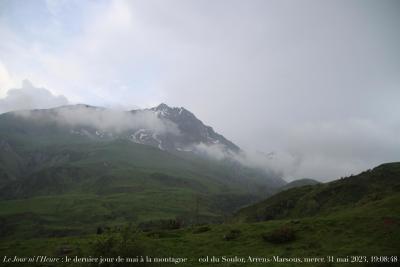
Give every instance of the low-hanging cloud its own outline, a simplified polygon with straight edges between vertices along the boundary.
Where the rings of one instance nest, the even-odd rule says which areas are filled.
[[[340,177],[352,175],[386,162],[397,161],[400,157],[400,124],[389,125],[368,119],[354,119],[307,123],[288,127],[280,132],[280,137],[276,136],[272,140],[276,142],[275,150],[266,150],[269,148],[261,145],[256,150],[248,147],[238,154],[230,154],[220,145],[211,145],[199,144],[196,149],[207,155],[216,159],[231,158],[236,160],[247,166],[260,168],[280,174],[288,181],[303,178],[310,178],[322,181],[329,181]],[[261,140],[261,133],[256,139]]]
[[[176,124],[168,120],[163,120],[158,117],[156,113],[149,110],[127,111],[117,110],[95,107],[80,104],[78,105],[74,105],[64,106],[50,110],[42,110],[36,111],[29,110],[17,111],[15,114],[30,120],[42,123],[55,123],[61,126],[65,126],[73,128],[86,127],[94,128],[102,131],[114,133],[119,133],[130,130],[148,129],[158,134],[169,133],[179,135],[180,132]]]
[[[211,158],[217,160],[232,160],[240,163],[245,166],[252,168],[256,168],[264,171],[277,177],[283,177],[284,173],[284,167],[272,163],[270,155],[266,155],[263,153],[258,152],[246,151],[242,150],[238,152],[234,152],[228,149],[225,145],[221,144],[210,144],[200,143],[193,146],[189,149],[197,153]],[[289,166],[286,165],[285,168]]]
[[[43,108],[50,108],[65,105],[69,103],[68,99],[63,95],[57,96],[53,94],[48,90],[44,88],[40,88],[36,87],[28,80],[24,80],[21,88],[10,89],[7,93],[6,97],[0,100],[0,114],[3,113],[16,110],[36,109]]]
[[[137,1],[118,0],[102,1],[39,1],[35,4],[20,5],[18,1],[7,1],[6,6],[11,12],[0,13],[0,57],[4,69],[0,73],[0,89],[4,92],[14,83],[12,78],[25,77],[60,92],[75,102],[104,106],[109,102],[129,106],[134,105],[150,107],[162,102],[177,106],[184,106],[233,142],[248,151],[262,151],[249,157],[263,164],[282,169],[289,179],[304,177],[323,179],[332,179],[375,166],[381,163],[400,159],[398,142],[393,141],[393,136],[399,136],[400,92],[400,30],[399,1],[298,1],[223,1],[165,1],[159,0]]]
[[[21,88],[17,88],[9,90],[6,97],[0,100],[0,113],[2,113],[14,111],[15,115],[23,117],[27,119],[43,123],[56,123],[62,126],[75,127],[90,127],[104,131],[115,132],[120,132],[128,130],[144,128],[145,129],[150,129],[156,133],[171,133],[179,136],[180,132],[176,124],[168,120],[162,120],[153,112],[149,110],[125,111],[121,109],[93,107],[84,104],[72,105],[66,97],[61,95],[57,96],[51,93],[48,89],[35,87],[29,80],[24,80]],[[44,109],[52,109],[48,111],[43,112]]]
[[[320,180],[329,180],[357,173],[383,163],[388,162],[395,161],[400,159],[400,125],[395,122],[391,124],[387,122],[385,123],[369,119],[362,119],[350,118],[345,120],[328,121],[316,123],[309,123],[300,125],[284,132],[281,138],[286,141],[281,147],[281,151],[285,151],[288,156],[284,160],[279,158],[279,152],[276,156],[275,161],[280,163],[283,167],[288,166],[285,171],[287,177],[297,178],[302,177],[316,178]]]

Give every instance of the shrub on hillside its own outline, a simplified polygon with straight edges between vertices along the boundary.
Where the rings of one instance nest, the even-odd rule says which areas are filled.
[[[212,229],[208,226],[202,226],[200,227],[199,227],[193,230],[193,233],[196,234],[203,233],[211,230]]]
[[[182,220],[178,219],[163,219],[159,220],[155,220],[151,221],[143,222],[138,225],[141,230],[146,232],[154,230],[174,230],[182,228],[184,224]]]
[[[265,234],[261,237],[266,241],[267,241],[271,243],[278,244],[290,242],[295,240],[296,237],[295,234],[294,230],[288,226],[283,226],[271,232]]]
[[[111,233],[104,234],[96,236],[95,241],[91,245],[90,250],[90,254],[97,257],[110,258],[116,258],[119,256],[123,258],[136,258],[145,255],[145,251],[140,241],[136,239],[136,234],[134,230],[129,227],[126,227],[119,232]],[[144,266],[144,263],[137,262],[133,263],[127,263],[105,262],[100,265],[104,267],[125,266]]]
[[[224,240],[229,241],[237,239],[240,235],[241,231],[236,229],[233,229],[228,232],[228,233],[224,235]]]

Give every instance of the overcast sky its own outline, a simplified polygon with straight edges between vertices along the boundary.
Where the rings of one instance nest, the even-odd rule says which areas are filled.
[[[274,158],[269,162],[283,169],[288,179],[306,177],[328,180],[360,171],[384,162],[400,160],[400,1],[394,0],[346,0],[328,1],[294,0],[260,1],[204,0],[116,1],[46,0],[0,0],[0,111],[21,108],[21,103],[27,103],[25,108],[46,107],[63,103],[82,103],[119,108],[148,107],[164,102],[172,106],[183,106],[195,113],[201,120],[243,148],[266,153],[274,152]],[[34,85],[27,83],[21,90],[23,79],[29,79]]]

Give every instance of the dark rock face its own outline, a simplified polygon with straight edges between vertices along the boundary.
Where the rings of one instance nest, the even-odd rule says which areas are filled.
[[[180,150],[190,149],[190,146],[202,143],[206,145],[219,145],[228,151],[236,152],[240,151],[239,147],[221,135],[215,132],[212,127],[204,125],[194,114],[182,107],[178,108],[176,107],[172,108],[163,103],[158,106],[151,109],[150,110],[156,113],[159,118],[163,120],[168,120],[176,124],[181,134],[174,136],[162,136],[163,141],[168,144],[167,148],[171,149]]]
[[[99,129],[95,127],[88,127],[84,126],[74,127],[68,131],[72,134],[90,138],[114,139],[116,138],[127,139],[133,142],[156,147],[162,150],[171,151],[194,151],[199,144],[209,146],[216,145],[222,150],[229,153],[235,152],[236,154],[241,149],[223,136],[215,132],[212,127],[206,125],[196,117],[193,113],[182,107],[170,107],[165,104],[161,104],[156,107],[144,109],[133,110],[125,114],[138,115],[154,115],[161,122],[168,127],[173,126],[177,131],[159,131],[151,127],[136,126],[134,125],[123,131],[118,133]],[[104,112],[104,109],[87,106],[85,107],[93,112]],[[74,106],[66,108],[65,106],[63,110],[72,110]],[[75,107],[82,109],[82,104]]]

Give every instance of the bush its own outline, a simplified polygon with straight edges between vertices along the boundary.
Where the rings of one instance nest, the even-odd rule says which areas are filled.
[[[193,230],[193,234],[199,234],[207,232],[211,230],[212,229],[208,226],[202,226],[200,227],[199,227]]]
[[[154,230],[174,230],[182,228],[183,224],[182,220],[177,219],[173,219],[165,220],[161,219],[161,220],[150,221],[139,223],[139,227],[142,231],[147,232]]]
[[[157,239],[166,238],[177,238],[180,236],[177,233],[165,230],[161,231],[156,230],[154,231],[147,232],[146,236],[150,237],[151,238]]]
[[[224,240],[229,241],[237,239],[240,235],[241,231],[236,229],[232,229],[234,230],[230,230],[227,234],[224,235]]]
[[[202,226],[200,227],[199,227],[193,230],[193,233],[196,234],[203,233],[211,230],[212,229],[208,226]]]
[[[278,244],[290,242],[295,240],[295,233],[293,229],[287,226],[283,226],[283,227],[277,229],[269,233],[263,235],[262,238],[266,241],[276,244]]]
[[[100,227],[97,227],[96,234],[99,235],[103,234],[104,231],[102,227],[98,226]]]
[[[145,255],[145,251],[144,248],[138,239],[136,239],[136,235],[135,230],[130,227],[126,227],[119,232],[97,235],[95,240],[90,248],[90,253],[94,256],[106,258],[115,258],[119,256],[124,257],[122,258],[129,257],[133,258],[140,256]],[[104,267],[125,266],[143,266],[146,264],[140,263],[103,263],[100,265]]]

